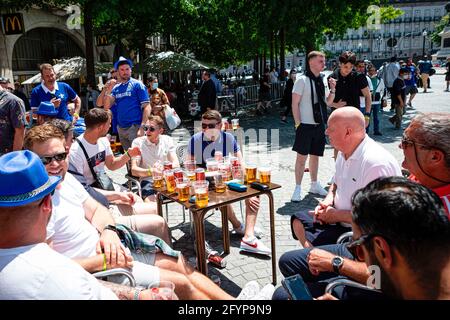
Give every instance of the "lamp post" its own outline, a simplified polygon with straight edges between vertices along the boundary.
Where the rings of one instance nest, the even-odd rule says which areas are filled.
[[[423,53],[422,55],[424,58],[425,54],[425,41],[428,34],[427,31],[427,29],[423,29],[422,36],[423,34]]]
[[[362,53],[361,55],[362,48],[362,44],[363,43],[359,42],[358,47],[359,59],[361,59]]]

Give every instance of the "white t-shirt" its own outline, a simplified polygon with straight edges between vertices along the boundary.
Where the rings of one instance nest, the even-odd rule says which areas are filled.
[[[104,171],[106,157],[113,155],[108,139],[105,137],[98,139],[97,144],[91,144],[84,139],[84,133],[78,139],[82,142],[85,149],[89,157],[89,161],[93,165],[95,173],[97,174]],[[90,169],[86,158],[78,142],[74,141],[70,149],[69,155],[69,159],[70,163],[74,166],[77,172],[83,174],[88,184],[91,184],[95,182]]]
[[[386,150],[379,144],[366,135],[365,139],[359,145],[350,157],[346,161],[341,151],[338,154],[335,166],[336,168],[334,182],[337,187],[334,202],[334,207],[339,210],[351,210],[351,198],[355,191],[366,186],[370,182],[380,177],[401,176],[401,169],[396,159]],[[351,225],[341,223],[346,226]]]
[[[98,232],[92,224],[86,219],[83,204],[90,196],[83,187],[70,173],[66,173],[64,180],[56,190],[52,197],[53,207],[53,212],[47,227],[47,239],[51,239],[53,249],[58,252],[70,258],[82,258],[94,256],[96,253],[96,245],[99,240],[99,236]]]
[[[139,166],[143,168],[148,168],[153,166],[158,160],[162,162],[168,160],[168,154],[171,152],[175,152],[175,145],[173,141],[172,137],[165,135],[160,135],[158,144],[151,143],[146,136],[139,137],[133,140],[132,147],[136,146],[140,148],[141,152],[141,156],[134,157],[137,161]]]
[[[117,296],[109,289],[101,285],[95,278],[76,263],[51,249],[48,245],[43,243],[33,245],[20,247],[9,249],[0,249],[0,300],[118,300]]]
[[[314,120],[312,103],[311,94],[311,84],[310,80],[306,75],[302,75],[295,81],[292,93],[295,93],[301,96],[300,104],[299,108],[300,112],[301,123],[306,124],[317,124]],[[318,101],[317,94],[314,86],[313,85],[314,101],[316,104]]]

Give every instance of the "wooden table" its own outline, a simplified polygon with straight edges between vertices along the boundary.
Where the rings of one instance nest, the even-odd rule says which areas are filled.
[[[230,249],[230,241],[229,237],[227,205],[249,198],[261,195],[267,195],[269,199],[270,233],[271,241],[272,276],[274,286],[277,282],[276,273],[276,260],[275,237],[275,227],[274,204],[272,191],[281,187],[281,186],[270,182],[268,190],[260,191],[252,188],[248,185],[247,192],[238,192],[227,189],[224,193],[217,193],[211,190],[209,192],[209,201],[207,207],[203,208],[197,208],[196,205],[188,201],[184,202],[179,201],[177,193],[169,193],[164,189],[159,189],[157,193],[157,206],[158,214],[162,217],[162,207],[164,199],[169,199],[179,203],[188,209],[192,212],[193,221],[195,232],[195,243],[197,255],[197,267],[200,272],[206,275],[208,271],[206,262],[205,241],[204,218],[207,212],[218,207],[222,214],[222,226],[224,253],[229,255]]]

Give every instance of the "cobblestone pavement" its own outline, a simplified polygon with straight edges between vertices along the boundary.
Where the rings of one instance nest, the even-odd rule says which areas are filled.
[[[288,124],[281,123],[279,119],[280,110],[276,104],[267,115],[257,117],[246,114],[239,116],[241,125],[249,137],[243,147],[245,160],[259,164],[270,165],[272,169],[272,182],[282,185],[282,188],[274,191],[275,210],[276,256],[278,260],[283,253],[300,247],[299,243],[292,238],[290,227],[290,216],[300,210],[312,210],[321,198],[308,193],[301,203],[290,203],[290,198],[295,186],[294,173],[295,154],[291,149],[294,138],[293,121],[290,117]],[[221,287],[233,296],[237,296],[242,288],[248,281],[257,280],[261,286],[271,282],[271,260],[267,257],[243,253],[239,251],[240,237],[231,233],[231,253],[225,258],[227,262],[226,268],[222,270],[209,265],[209,275],[219,275],[221,282]],[[437,74],[431,78],[431,92],[423,94],[421,87],[413,102],[413,108],[408,108],[404,119],[402,129],[407,126],[411,118],[419,112],[441,111],[450,112],[450,93],[444,91],[444,75]],[[195,257],[194,243],[195,239],[190,231],[189,216],[188,212],[183,217],[183,212],[178,204],[169,204],[168,209],[168,222],[172,233],[174,249],[181,250],[187,259]],[[387,107],[382,115],[381,129],[384,136],[371,136],[393,154],[400,164],[403,158],[402,153],[398,146],[403,130],[394,130],[392,126],[387,120],[391,113]],[[216,251],[222,252],[221,225],[220,211],[209,212],[205,221],[206,239]],[[324,187],[334,171],[334,162],[332,158],[332,148],[327,145],[324,157],[320,160],[319,173],[319,180]],[[261,240],[270,248],[270,235],[268,211],[268,201],[267,197],[261,197],[261,208],[258,216],[257,225],[266,231]],[[182,143],[188,141],[187,129],[177,129],[171,134],[174,138]],[[124,183],[124,170],[120,170],[110,174],[116,182]],[[310,179],[309,174],[305,174],[302,186],[305,191],[309,190]],[[237,217],[242,221],[242,216],[238,203],[234,207]],[[183,123],[184,127],[192,131],[192,123]],[[282,276],[278,270],[278,286]],[[256,134],[256,141],[251,137]]]

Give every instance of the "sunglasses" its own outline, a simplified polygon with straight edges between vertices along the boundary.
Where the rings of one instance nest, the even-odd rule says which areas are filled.
[[[144,131],[148,131],[153,132],[158,129],[156,128],[151,126],[143,125],[142,127]]]
[[[430,148],[429,147],[423,144],[421,144],[409,139],[404,135],[403,135],[400,143],[401,147],[401,149],[405,149],[410,146],[416,145],[421,146],[426,148]]]
[[[208,129],[206,128],[213,129],[217,126],[218,123],[214,124],[210,123],[212,124],[206,124],[202,123],[202,129]]]
[[[66,159],[68,153],[67,152],[63,152],[52,156],[46,156],[40,157],[41,160],[44,165],[48,165],[49,164],[54,160],[58,161],[58,162],[62,161]]]

